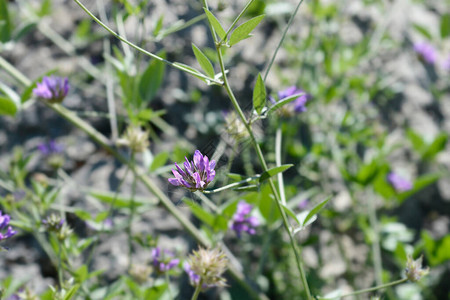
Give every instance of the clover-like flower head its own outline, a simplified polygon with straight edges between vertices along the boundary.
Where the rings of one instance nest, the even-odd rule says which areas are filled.
[[[215,171],[214,169],[216,164],[215,160],[209,161],[208,157],[204,155],[198,150],[196,150],[194,156],[193,161],[190,162],[185,156],[186,161],[184,164],[184,170],[175,162],[176,169],[172,169],[173,174],[176,178],[169,178],[168,180],[172,185],[179,186],[183,186],[187,188],[192,191],[198,190],[203,191],[215,177]]]
[[[66,96],[69,90],[70,86],[67,78],[62,78],[57,76],[51,75],[53,76],[44,76],[41,82],[37,82],[37,87],[33,91],[34,95],[50,103],[61,103]]]
[[[253,206],[241,200],[238,204],[236,213],[233,216],[232,221],[229,227],[234,230],[239,238],[242,232],[246,232],[251,235],[255,235],[256,231],[255,227],[259,226],[259,220],[254,216],[250,216],[251,211]]]

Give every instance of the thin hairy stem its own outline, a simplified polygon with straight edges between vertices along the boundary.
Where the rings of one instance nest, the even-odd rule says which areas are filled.
[[[151,57],[168,65],[172,67],[180,70],[207,81],[212,82],[221,86],[221,82],[197,72],[191,70],[176,63],[171,62],[142,48],[136,45],[124,38],[98,19],[92,12],[88,9],[78,0],[74,0],[93,20],[118,39],[129,46]]]
[[[378,285],[383,284],[382,279],[382,263],[380,243],[379,236],[379,227],[376,213],[375,200],[374,194],[367,197],[367,205],[369,220],[371,228],[373,233],[371,238],[372,242],[372,247],[373,261],[375,272],[375,279]]]
[[[275,145],[276,165],[277,166],[281,166],[281,152],[282,138],[282,134],[281,123],[280,123],[276,131]],[[284,187],[283,173],[281,172],[277,174],[279,188],[280,196],[281,201],[283,205],[286,205],[286,199]]]
[[[202,280],[200,279],[199,283],[197,285],[193,295],[191,299],[192,300],[197,300],[198,297],[200,293],[202,286]]]
[[[251,127],[240,106],[234,94],[228,81],[222,53],[220,48],[220,44],[217,39],[214,33],[213,36],[216,46],[216,50],[224,84],[223,85],[232,103],[232,104],[249,134],[253,146],[264,171],[268,171],[268,167],[263,154],[259,145],[257,142]],[[282,217],[284,227],[289,236],[292,249],[295,255],[297,265],[304,288],[307,295],[307,300],[312,299],[311,296],[308,283],[306,279],[306,276],[296,242],[290,228],[286,213],[282,207],[281,201],[273,181],[270,177],[268,181],[276,202],[279,211]],[[207,9],[206,0],[203,0],[204,4]]]
[[[289,20],[287,25],[283,32],[282,36],[279,43],[278,44],[276,49],[273,54],[271,59],[268,65],[265,73],[263,78],[265,82],[266,81],[268,74],[275,60],[277,54],[283,43],[286,36],[287,32],[291,25],[303,1],[304,0],[300,0],[294,11]]]
[[[382,289],[400,284],[405,282],[409,279],[406,278],[395,281],[381,285],[379,285],[374,287],[361,290],[360,290],[337,297],[338,298],[342,298],[371,292],[376,291]]]
[[[229,34],[236,24],[241,18],[254,1],[255,0],[250,0],[243,9],[240,13],[235,19],[226,32],[224,39],[226,40]]]

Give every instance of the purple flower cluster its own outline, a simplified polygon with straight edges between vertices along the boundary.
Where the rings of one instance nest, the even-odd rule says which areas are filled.
[[[41,143],[37,148],[41,153],[42,155],[49,156],[49,155],[61,153],[64,149],[64,147],[60,144],[57,143],[53,140],[50,141],[46,143]]]
[[[412,183],[408,180],[402,177],[396,173],[392,172],[387,175],[387,179],[388,181],[393,187],[397,192],[404,192],[412,189]]]
[[[70,86],[69,85],[68,80],[69,79],[51,75],[53,76],[47,77],[48,76],[43,77],[42,82],[38,82],[36,87],[33,91],[34,95],[45,100],[50,103],[61,103],[67,94]]]
[[[168,271],[172,269],[178,265],[180,261],[179,259],[175,258],[174,257],[173,253],[167,250],[161,251],[160,247],[157,247],[152,250],[153,263],[152,261],[154,267],[158,274],[159,273],[163,273]]]
[[[431,44],[424,42],[419,42],[414,44],[414,50],[424,62],[431,64],[435,63],[437,59],[437,53],[435,49]]]
[[[306,102],[310,99],[310,95],[303,90],[294,86],[292,86],[278,92],[278,97],[279,101],[285,99],[294,95],[303,93],[303,94],[291,102],[287,104],[280,109],[281,114],[286,116],[290,116],[307,111]],[[275,105],[276,101],[273,97],[269,97],[270,101]]]
[[[194,156],[193,161],[189,162],[189,160],[185,156],[186,161],[184,164],[184,172],[175,162],[176,170],[172,169],[173,174],[176,178],[169,178],[168,180],[172,185],[179,186],[183,186],[187,188],[192,191],[200,190],[201,191],[205,189],[208,185],[215,177],[215,171],[214,169],[216,164],[215,160],[209,161],[208,157],[201,154],[200,150],[196,150]]]
[[[190,283],[192,286],[196,286],[198,285],[200,280],[200,276],[195,273],[191,268],[190,264],[187,262],[185,262],[183,267],[189,278]]]
[[[230,228],[234,230],[239,238],[242,232],[246,232],[251,235],[256,233],[255,227],[259,226],[259,222],[257,218],[253,216],[249,216],[253,206],[243,201],[240,201],[237,206],[237,210],[232,219],[232,223],[230,224]]]
[[[2,215],[2,213],[0,210],[0,241],[7,239],[11,237],[17,233],[17,232],[13,230],[11,226],[9,226],[10,218],[10,216],[6,214]],[[5,228],[7,228],[6,230],[6,234],[4,231]]]

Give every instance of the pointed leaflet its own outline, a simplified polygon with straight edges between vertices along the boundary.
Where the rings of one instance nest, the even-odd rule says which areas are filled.
[[[266,90],[263,79],[262,78],[260,73],[259,72],[258,76],[253,92],[253,104],[254,108],[259,115],[262,111],[265,105],[266,99]]]
[[[268,114],[272,111],[277,109],[295,100],[301,96],[306,94],[304,93],[299,93],[294,95],[293,95],[278,101],[268,109],[267,114]]]
[[[216,32],[221,40],[223,40],[225,37],[226,33],[222,26],[218,20],[209,10],[205,9],[205,12],[209,22]]]
[[[214,78],[215,76],[215,72],[212,64],[205,54],[197,47],[193,44],[192,43],[192,48],[195,56],[201,67],[206,73],[209,77]]]
[[[264,15],[261,15],[251,19],[237,27],[233,32],[230,37],[229,43],[231,46],[236,44],[242,40],[247,38],[250,37],[250,34],[254,29],[262,20],[264,17]]]
[[[293,166],[293,164],[287,164],[283,165],[276,167],[270,169],[265,172],[263,172],[260,178],[259,182],[261,183],[264,181],[277,174],[283,172]]]
[[[17,107],[15,103],[7,97],[0,96],[0,115],[8,115],[13,116],[15,115],[17,111]]]
[[[139,81],[139,91],[140,95],[145,102],[148,102],[153,99],[156,95],[162,83],[164,75],[165,69],[165,64],[159,60],[153,59],[149,64],[147,68],[142,75]],[[165,53],[160,53],[159,56],[165,58]]]
[[[326,205],[331,198],[331,196],[330,196],[323,201],[317,205],[309,212],[304,221],[303,225],[304,227],[307,222],[317,214],[318,214],[321,209]]]

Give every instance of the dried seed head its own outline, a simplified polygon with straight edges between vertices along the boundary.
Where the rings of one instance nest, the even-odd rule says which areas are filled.
[[[133,126],[129,126],[126,131],[122,138],[117,141],[118,146],[126,146],[130,148],[132,152],[139,153],[145,151],[149,146],[149,132],[143,130],[139,127]]]
[[[225,286],[227,280],[221,275],[227,270],[228,260],[225,254],[219,249],[209,249],[199,248],[199,250],[193,252],[188,258],[188,262],[190,269],[194,274],[192,275],[197,275],[199,279],[197,282],[193,281],[193,285],[201,283],[204,288],[216,286]],[[191,274],[188,275],[192,278]]]

